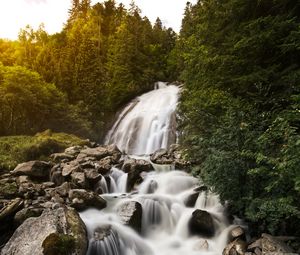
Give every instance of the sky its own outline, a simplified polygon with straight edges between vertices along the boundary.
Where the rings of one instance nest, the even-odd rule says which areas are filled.
[[[35,29],[38,29],[39,24],[44,23],[46,31],[51,34],[61,31],[62,28],[68,17],[68,11],[71,5],[71,0],[0,0],[0,38],[4,38],[14,40],[18,38],[18,34],[21,28],[24,28],[28,24]],[[136,5],[142,10],[142,15],[148,17],[152,23],[155,21],[157,17],[160,17],[163,23],[167,27],[172,27],[177,32],[179,32],[182,18],[184,10],[187,0],[135,0]],[[116,0],[117,3],[121,3],[128,7],[131,0]],[[100,1],[92,0],[93,4]],[[197,0],[189,0],[193,3]]]

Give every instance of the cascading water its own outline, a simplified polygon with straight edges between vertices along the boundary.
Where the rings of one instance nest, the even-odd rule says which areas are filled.
[[[169,166],[153,166],[158,170],[146,174],[143,181],[134,193],[126,193],[127,174],[117,168],[113,168],[108,176],[109,184],[104,180],[100,187],[108,194],[101,195],[107,202],[107,206],[104,210],[89,209],[80,214],[88,229],[89,244],[88,255],[190,255],[220,255],[227,242],[228,233],[234,226],[227,222],[224,211],[224,207],[220,204],[218,196],[206,190],[199,189],[194,207],[186,207],[186,200],[195,193],[195,189],[201,185],[200,181],[184,172],[173,169]],[[180,89],[174,85],[167,86],[163,83],[158,83],[155,90],[141,96],[126,107],[107,136],[106,143],[115,143],[125,153],[133,155],[148,155],[158,149],[167,148],[169,144],[175,141],[175,126],[174,117]],[[196,209],[208,211],[213,220],[214,234],[210,237],[192,234],[189,228],[189,223],[193,213]],[[123,203],[136,201],[142,206],[141,227],[139,233],[127,226],[123,225],[118,210]]]

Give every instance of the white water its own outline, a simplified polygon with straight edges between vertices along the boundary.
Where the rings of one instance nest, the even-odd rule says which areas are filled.
[[[218,196],[208,191],[200,192],[193,208],[186,207],[184,202],[187,197],[195,192],[195,188],[201,185],[200,181],[184,172],[172,169],[172,166],[164,166],[154,165],[156,171],[145,174],[143,181],[134,193],[126,193],[127,174],[114,167],[106,178],[111,178],[108,184],[103,177],[102,189],[108,193],[101,196],[107,201],[107,207],[102,210],[90,209],[80,214],[87,227],[90,241],[88,255],[220,255],[227,242],[228,233],[234,226],[229,225],[224,214],[224,207],[220,204]],[[160,89],[147,93],[140,97],[138,104],[131,103],[122,113],[107,137],[107,142],[115,142],[123,151],[140,155],[149,153],[163,147],[167,147],[169,134],[172,128],[171,117],[174,113],[178,98],[179,89],[175,86],[164,86],[160,85]],[[213,216],[215,235],[211,238],[207,238],[189,234],[188,223],[195,208],[205,210]],[[129,227],[122,224],[117,212],[118,207],[126,201],[138,201],[142,206],[142,227],[140,235]],[[96,228],[110,225],[110,235],[101,240],[95,240],[93,236]],[[142,120],[137,126],[135,123],[137,119]]]
[[[161,82],[156,85],[159,89],[154,90],[144,94],[131,102],[121,113],[118,119],[105,139],[105,144],[116,144],[121,151],[127,154],[140,155],[150,154],[159,148],[167,148],[170,144],[175,142],[175,126],[171,124],[175,121],[175,112],[178,100],[179,88],[173,85],[167,86]]]

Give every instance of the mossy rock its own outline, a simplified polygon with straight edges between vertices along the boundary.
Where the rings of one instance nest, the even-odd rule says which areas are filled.
[[[43,254],[46,255],[70,255],[74,252],[75,248],[75,239],[74,237],[70,235],[62,234],[52,233],[45,239],[42,245],[43,249]]]
[[[1,188],[0,191],[0,198],[3,198],[8,199],[16,197],[18,191],[18,187],[16,183],[17,182],[7,182],[7,180],[5,179],[1,180],[0,179],[0,184]]]

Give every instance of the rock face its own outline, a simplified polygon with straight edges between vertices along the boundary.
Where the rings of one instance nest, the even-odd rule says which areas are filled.
[[[40,217],[27,219],[15,232],[9,241],[1,251],[1,255],[38,255],[49,254],[49,247],[55,247],[59,255],[60,249],[64,249],[63,245],[67,245],[68,242],[74,244],[73,248],[69,252],[69,254],[80,255],[85,255],[87,248],[87,241],[85,225],[84,224],[75,210],[70,208],[65,207],[54,210],[46,210]],[[54,242],[51,244],[51,239]],[[59,247],[60,244],[63,247]]]
[[[34,178],[47,179],[49,178],[50,170],[52,166],[50,163],[42,161],[30,161],[28,162],[22,163],[17,166],[12,172],[12,174],[17,175],[24,175],[29,176]]]
[[[142,218],[142,207],[140,203],[135,201],[127,201],[129,202],[122,203],[120,207],[119,207],[117,211],[122,223],[131,227],[140,233],[141,232]]]
[[[192,234],[195,234],[200,235],[206,237],[211,237],[213,236],[215,232],[215,228],[213,223],[213,219],[211,215],[206,211],[200,210],[198,209],[194,211],[188,225],[189,225],[189,229]]]

